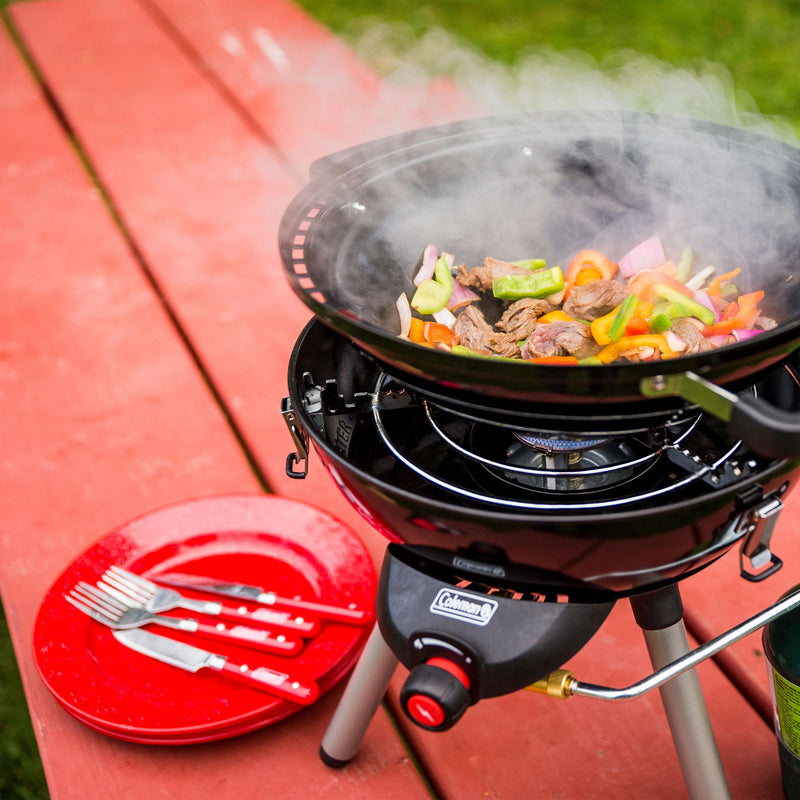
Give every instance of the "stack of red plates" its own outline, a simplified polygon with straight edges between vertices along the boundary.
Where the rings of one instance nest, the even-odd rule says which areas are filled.
[[[369,554],[353,531],[323,511],[291,500],[265,495],[228,495],[180,503],[143,516],[107,534],[81,555],[60,575],[41,604],[34,631],[36,665],[48,689],[70,714],[93,729],[118,739],[155,744],[183,744],[227,738],[270,725],[300,710],[302,706],[236,682],[208,669],[192,674],[127,649],[113,637],[112,631],[73,608],[63,597],[79,580],[94,583],[114,564],[151,579],[174,573],[259,586],[280,595],[346,607],[373,608],[376,579]],[[288,658],[231,646],[221,653],[236,661],[267,666],[317,682],[322,694],[334,686],[351,669],[370,629],[323,620],[322,628],[298,655]],[[222,645],[184,637],[184,641],[220,653]],[[192,616],[191,612],[175,611],[171,615]],[[187,590],[186,595],[204,596]]]

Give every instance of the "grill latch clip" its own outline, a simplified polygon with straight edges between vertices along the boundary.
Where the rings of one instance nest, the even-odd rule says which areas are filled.
[[[287,455],[286,464],[286,473],[288,477],[295,479],[303,479],[307,476],[308,464],[308,435],[299,423],[290,397],[283,397],[281,405],[281,413],[294,442],[295,452],[291,452]],[[302,469],[296,469],[299,465]]]
[[[781,510],[783,509],[783,502],[775,495],[766,496],[760,505],[744,513],[741,524],[744,529],[744,537],[740,550],[740,575],[751,583],[761,581],[778,571],[783,565],[783,561],[770,550],[770,541]]]

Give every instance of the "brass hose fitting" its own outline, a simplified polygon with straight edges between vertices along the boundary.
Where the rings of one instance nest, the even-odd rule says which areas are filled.
[[[526,687],[527,690],[548,695],[555,698],[565,699],[571,696],[571,687],[574,680],[572,673],[567,670],[561,669],[557,669],[545,677]]]

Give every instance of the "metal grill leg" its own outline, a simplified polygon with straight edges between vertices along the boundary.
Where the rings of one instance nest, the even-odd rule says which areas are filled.
[[[320,746],[320,757],[326,765],[333,767],[343,767],[355,756],[371,720],[384,696],[398,663],[398,659],[385,642],[376,624],[353,672]]]
[[[671,680],[659,689],[689,796],[693,800],[731,800],[709,717],[696,672],[692,669]],[[677,585],[639,598],[633,598],[632,603],[637,620],[643,630],[652,665],[657,670],[689,652],[689,644],[682,618],[682,610]],[[669,624],[676,614],[680,617]]]

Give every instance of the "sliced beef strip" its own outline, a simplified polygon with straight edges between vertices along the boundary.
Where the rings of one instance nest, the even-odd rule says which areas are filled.
[[[515,335],[495,332],[487,338],[487,343],[492,352],[496,355],[514,358],[520,357],[521,351],[519,341]]]
[[[520,357],[520,350],[517,337],[513,334],[505,333],[497,331],[486,321],[482,312],[476,306],[468,306],[458,316],[453,329],[461,345],[468,348],[482,353],[499,355],[509,357]]]
[[[464,265],[460,266],[456,278],[462,285],[480,292],[491,291],[493,282],[498,277],[509,274],[530,275],[530,269],[507,262],[487,257],[481,267],[474,267],[468,271]]]
[[[488,339],[496,333],[491,325],[487,323],[482,312],[474,304],[465,308],[457,317],[453,330],[461,345],[470,349],[487,353],[491,352]]]
[[[589,357],[597,354],[601,348],[592,337],[590,327],[583,323],[575,321],[556,321],[551,323],[538,325],[526,342],[525,348],[527,357],[545,357],[571,355],[580,359]]]
[[[582,320],[592,321],[610,312],[624,300],[628,293],[624,286],[619,282],[611,280],[599,279],[580,286],[573,287],[563,306],[564,312],[571,317]]]
[[[517,341],[527,338],[532,332],[536,326],[538,318],[553,310],[554,306],[544,299],[524,298],[511,304],[497,323],[496,327],[506,333],[514,336]]]
[[[714,347],[706,338],[695,322],[688,318],[676,318],[672,323],[671,330],[687,343],[687,348],[680,354],[685,355],[689,355],[714,349]]]
[[[753,326],[754,328],[761,329],[766,331],[771,330],[777,327],[778,325],[777,321],[771,318],[763,316],[759,316],[755,322]]]

